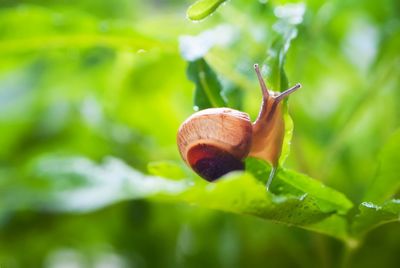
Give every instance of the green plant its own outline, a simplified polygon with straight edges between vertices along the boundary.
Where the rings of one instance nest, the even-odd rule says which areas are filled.
[[[112,4],[87,0],[75,4],[32,1],[8,2],[0,9],[0,128],[0,190],[0,264],[41,267],[62,259],[59,254],[60,248],[72,248],[74,258],[82,265],[95,266],[103,251],[118,255],[130,266],[146,267],[216,267],[263,266],[268,261],[272,266],[333,267],[372,267],[378,263],[386,267],[396,267],[398,258],[394,253],[398,247],[398,224],[375,229],[385,223],[398,222],[400,213],[399,189],[400,133],[398,79],[400,34],[396,1],[378,3],[309,1],[305,4],[288,4],[284,1],[198,1],[187,10],[187,17],[202,23],[183,22],[182,2],[171,1],[161,7],[157,1],[144,2],[119,0]],[[258,159],[247,158],[245,171],[231,173],[212,184],[203,181],[184,165],[176,148],[175,137],[178,126],[191,112],[192,94],[195,110],[225,106],[246,111],[255,119],[259,106],[259,91],[252,67],[255,62],[262,63],[267,85],[277,92],[289,87],[288,80],[301,82],[304,88],[290,100],[295,133],[287,102],[284,109],[285,139],[279,167],[269,192],[264,188],[272,166]],[[313,232],[302,232],[294,228],[279,227],[276,223],[297,227]],[[213,212],[207,209],[228,212],[239,216]],[[251,215],[266,221],[259,221],[241,215]],[[179,24],[181,28],[167,26]]]

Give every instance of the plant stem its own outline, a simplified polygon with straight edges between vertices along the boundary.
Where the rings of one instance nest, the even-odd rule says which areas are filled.
[[[350,264],[351,259],[354,254],[359,247],[359,241],[354,239],[353,241],[353,239],[344,243],[343,251],[341,255],[340,264],[340,266],[338,267],[345,268],[351,267]]]

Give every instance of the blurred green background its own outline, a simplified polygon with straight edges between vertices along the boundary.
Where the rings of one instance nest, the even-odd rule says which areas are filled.
[[[340,242],[322,235],[246,216],[240,216],[207,210],[183,204],[166,204],[142,200],[121,202],[90,213],[52,213],[32,205],[29,196],[30,187],[37,189],[42,185],[30,181],[33,163],[43,157],[77,156],[99,161],[110,155],[121,159],[131,166],[147,174],[147,163],[160,160],[181,161],[176,146],[176,131],[182,121],[193,113],[193,83],[186,78],[187,63],[181,55],[179,47],[183,35],[197,35],[207,30],[223,27],[218,37],[226,41],[215,45],[204,57],[220,78],[231,106],[247,112],[255,120],[261,98],[252,64],[265,61],[272,25],[280,15],[279,7],[291,1],[229,1],[204,21],[193,23],[186,18],[186,10],[193,1],[77,0],[1,0],[0,5],[0,196],[0,267],[97,267],[338,267],[343,250]],[[290,110],[295,126],[291,151],[286,166],[309,175],[346,194],[352,201],[359,203],[377,171],[377,156],[382,146],[400,124],[400,2],[395,0],[367,1],[327,1],[312,0],[304,2],[305,13],[288,53],[285,67],[291,85],[301,81],[303,89],[290,97]],[[399,267],[400,229],[398,223],[391,223],[370,233],[350,261],[350,267]],[[58,195],[56,191],[44,194]]]

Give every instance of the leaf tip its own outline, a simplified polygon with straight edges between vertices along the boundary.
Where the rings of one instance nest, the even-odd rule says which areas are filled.
[[[186,15],[189,20],[195,21],[199,21],[207,17],[213,13],[220,5],[226,1],[227,0],[200,0],[198,1],[197,1],[188,8],[187,11]]]

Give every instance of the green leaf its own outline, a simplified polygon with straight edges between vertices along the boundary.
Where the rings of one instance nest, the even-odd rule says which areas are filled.
[[[326,212],[336,212],[345,215],[353,206],[352,202],[343,194],[333,189],[326,186],[320,182],[305,175],[297,172],[282,168],[279,168],[271,185],[271,191],[278,194],[288,195],[288,194],[297,196],[307,194],[316,200],[316,203],[320,210]],[[250,172],[260,180],[265,183],[269,177],[271,166],[266,162],[262,160],[254,158],[248,158],[246,161],[246,170]]]
[[[271,90],[276,91],[283,91],[288,89],[289,85],[287,77],[284,69],[284,65],[287,53],[290,47],[291,42],[297,35],[297,30],[296,26],[292,25],[283,22],[279,22],[275,24],[276,36],[269,49],[267,57],[264,64],[264,67],[266,71],[267,83]]]
[[[118,159],[112,158],[106,159],[104,163],[99,165],[85,158],[81,157],[59,158],[53,157],[41,159],[35,164],[32,172],[32,176],[48,182],[50,192],[57,194],[47,197],[47,202],[42,202],[44,208],[57,211],[91,211],[120,201],[126,199],[135,199],[155,196],[162,193],[174,196],[185,191],[191,182],[187,180],[169,180],[154,176],[147,176],[138,171],[131,168]]]
[[[170,161],[159,161],[155,162],[150,162],[147,167],[148,168],[148,172],[152,175],[173,179],[179,180],[180,179],[188,178],[189,174],[184,167],[176,162]]]
[[[336,210],[340,214],[346,214],[353,206],[352,202],[343,194],[333,189],[326,186],[319,181],[313,179],[303,174],[297,173],[297,172],[282,168],[278,173],[277,177],[286,183],[289,184],[299,190],[311,195],[318,200],[319,208],[323,211],[327,212]]]
[[[280,19],[272,26],[275,32],[275,37],[269,49],[265,65],[267,73],[267,82],[273,91],[282,91],[287,89],[289,85],[287,77],[284,69],[284,65],[287,53],[290,47],[292,40],[297,37],[297,25],[302,22],[305,11],[305,6],[302,2],[298,4],[288,4],[276,7],[274,11],[275,15]]]
[[[195,83],[195,90],[194,103],[197,109],[201,110],[203,109],[215,107],[226,107],[227,105],[224,99],[221,94],[222,90],[222,87],[215,73],[203,58],[194,61],[190,61],[188,66],[187,71],[188,78]]]
[[[187,13],[187,17],[191,20],[197,21],[205,18],[212,14],[220,5],[226,1],[227,0],[198,0],[188,8]]]
[[[385,145],[381,153],[380,157],[378,174],[372,184],[368,189],[364,198],[365,201],[376,203],[379,203],[392,197],[400,188],[400,129],[394,133],[394,134]]]
[[[384,203],[380,206],[370,202],[363,202],[359,207],[360,212],[355,218],[352,228],[353,233],[360,235],[365,233],[370,230],[386,223],[400,221],[400,199],[393,199]]]
[[[232,173],[214,183],[207,183],[203,181],[183,180],[170,180],[159,177],[144,175],[128,166],[118,159],[109,158],[101,165],[84,158],[41,159],[34,170],[34,176],[47,181],[55,195],[45,197],[39,208],[49,209],[55,211],[69,211],[82,212],[94,210],[123,200],[143,198],[165,202],[182,202],[208,208],[240,214],[247,214],[280,223],[299,227],[327,234],[342,239],[346,239],[346,222],[332,210],[321,209],[321,196],[314,192],[300,195],[284,194],[276,195],[266,191],[265,185],[250,174],[241,172]],[[342,209],[337,193],[331,189],[323,191],[329,194],[339,210]],[[308,189],[317,190],[313,183],[308,181]],[[304,184],[306,179],[302,178]]]

